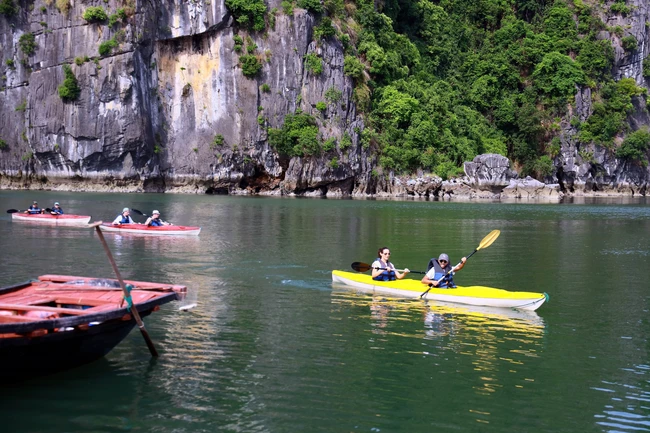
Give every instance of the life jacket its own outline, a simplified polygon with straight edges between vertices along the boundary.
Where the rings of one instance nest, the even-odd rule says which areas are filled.
[[[64,213],[63,209],[59,207],[58,209],[56,208],[52,208],[52,212],[56,213],[58,215],[63,215]]]
[[[163,226],[162,222],[158,219],[151,219],[150,223],[149,221],[149,226]]]
[[[41,213],[41,209],[38,207],[36,207],[30,206],[28,210],[29,214],[39,214]]]
[[[432,280],[438,281],[442,278],[448,273],[449,273],[445,280],[439,283],[438,288],[453,288],[457,287],[453,281],[453,273],[450,273],[452,267],[450,263],[449,263],[443,268],[440,264],[436,258],[432,258],[428,264],[427,273],[431,268],[435,268],[435,274]]]
[[[122,213],[120,223],[123,224],[129,224],[131,223],[130,218],[129,216],[125,217]]]
[[[391,281],[396,280],[396,278],[395,271],[386,269],[382,273],[377,276],[373,278],[373,280],[382,281]],[[386,262],[384,267],[383,265],[383,267],[388,268],[390,267],[390,262]],[[377,260],[381,263],[383,263],[380,258],[375,259]]]

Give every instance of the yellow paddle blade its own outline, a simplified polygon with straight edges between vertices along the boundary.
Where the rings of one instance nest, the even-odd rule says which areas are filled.
[[[493,231],[489,233],[486,237],[484,237],[477,248],[477,250],[478,250],[489,247],[499,236],[500,234],[500,230],[493,230]]]

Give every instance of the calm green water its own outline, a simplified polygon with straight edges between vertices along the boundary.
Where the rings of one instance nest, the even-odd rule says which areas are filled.
[[[204,229],[198,238],[158,238],[105,234],[125,278],[187,284],[190,296],[182,303],[169,304],[144,322],[162,356],[153,362],[137,330],[103,360],[68,372],[1,388],[3,431],[10,432],[622,432],[650,431],[650,347],[649,300],[650,202],[613,200],[565,204],[460,203],[259,198],[247,197],[69,193],[0,191],[1,209],[24,208],[35,198],[45,207],[58,200],[68,213],[91,214],[94,220],[112,220],[125,205],[148,213],[159,208],[163,218],[179,224],[199,225]],[[495,244],[475,254],[455,279],[461,285],[481,284],[505,289],[549,292],[551,301],[533,314],[445,306],[361,294],[331,285],[331,269],[348,269],[352,261],[372,262],[379,247],[390,246],[395,265],[423,271],[430,257],[446,251],[454,261],[470,253],[492,229],[502,230]],[[0,217],[0,281],[6,285],[47,273],[109,277],[113,274],[97,238],[89,229],[41,227],[12,222],[9,214]],[[194,310],[178,311],[181,304],[198,303]]]

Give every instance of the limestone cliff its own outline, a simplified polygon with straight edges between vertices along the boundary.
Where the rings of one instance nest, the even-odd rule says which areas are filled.
[[[575,138],[577,131],[570,123],[568,119],[563,119],[562,126],[560,151],[554,162],[555,174],[548,181],[552,183],[558,183],[564,192],[574,195],[605,195],[609,194],[646,195],[650,179],[650,169],[637,163],[616,159],[613,150],[597,145],[581,145]],[[602,13],[601,18],[609,30],[601,32],[600,39],[610,39],[615,49],[615,56],[613,72],[614,79],[633,78],[638,85],[647,89],[650,83],[643,75],[643,61],[650,53],[650,26],[650,6],[646,0],[630,0],[626,2],[630,12],[624,16],[620,14]],[[627,118],[632,131],[650,126],[650,118],[646,109],[647,95],[634,98],[635,112]],[[581,121],[585,121],[592,112],[593,99],[590,88],[584,87],[577,92],[575,101],[576,111],[575,115]],[[636,49],[627,52],[623,48],[622,39],[627,36],[633,36],[637,43]],[[624,29],[623,36],[615,34],[612,29]],[[617,137],[617,144],[621,144],[621,137]],[[606,4],[604,10],[609,11]]]
[[[315,16],[297,7],[288,15],[283,12],[279,0],[267,0],[268,10],[277,9],[265,32],[249,32],[235,24],[223,0],[33,0],[13,0],[18,7],[16,15],[0,16],[0,188],[34,188],[90,190],[198,192],[256,194],[453,196],[456,186],[427,177],[408,180],[380,171],[375,156],[361,145],[359,134],[365,127],[353,101],[353,81],[343,73],[343,47],[334,37],[314,42]],[[609,149],[581,149],[573,137],[576,131],[567,121],[563,122],[560,152],[555,160],[555,174],[546,181],[572,194],[606,193],[645,194],[650,176],[648,168],[618,161]],[[299,109],[316,117],[322,139],[337,138],[336,147],[316,157],[282,157],[268,145],[267,129],[281,127],[287,114]],[[616,46],[615,77],[633,77],[640,86],[648,87],[641,66],[648,53],[650,10],[644,0],[633,0],[632,14],[605,18],[636,37],[638,48],[629,54],[623,50],[618,36],[604,32],[603,37],[611,38]],[[262,70],[250,79],[243,72],[236,40],[245,41],[245,49],[262,61]],[[70,65],[80,90],[79,98],[67,102],[58,95],[64,79],[64,65]],[[587,87],[576,95],[577,116],[585,119],[591,112],[591,94]],[[650,124],[643,96],[637,99],[638,111],[629,119],[633,129]],[[89,21],[82,16],[89,7],[101,7],[111,16],[111,20]],[[305,65],[306,54],[316,54],[323,62],[323,72],[315,76]],[[486,189],[469,174],[460,183],[477,192]],[[341,96],[321,110],[316,108],[334,88]],[[510,180],[489,186],[490,194],[499,194],[498,188],[512,187]],[[351,144],[341,149],[342,136],[349,135]]]
[[[235,25],[223,1],[63,1],[70,9],[59,9],[57,1],[20,2],[20,12],[12,17],[0,19],[1,62],[5,68],[0,98],[0,139],[4,141],[0,162],[0,187],[13,187],[120,190],[255,193],[302,193],[311,191],[350,194],[369,167],[368,157],[359,146],[358,135],[363,126],[352,101],[352,82],[343,73],[343,50],[336,38],[313,42],[314,17],[298,7],[291,16],[276,12],[273,24],[266,33],[250,33]],[[267,145],[267,127],[280,128],[286,114],[299,110],[316,116],[322,138],[351,136],[352,145],[343,151],[337,148],[317,158],[282,158]],[[253,78],[244,77],[235,45],[235,33],[262,62],[262,70]],[[63,64],[70,64],[81,91],[78,100],[64,103],[57,90],[64,80]],[[127,17],[110,26],[105,22],[89,22],[82,17],[86,8],[101,6],[111,15],[122,8]],[[305,69],[303,57],[312,52],[323,60],[323,72],[315,76]],[[331,87],[340,91],[340,99],[321,112],[314,107]],[[22,34],[35,34],[34,52],[28,55],[19,47]],[[113,43],[109,54],[99,55],[100,44]],[[279,7],[280,2],[271,0],[268,8]],[[328,164],[335,157],[338,164]]]

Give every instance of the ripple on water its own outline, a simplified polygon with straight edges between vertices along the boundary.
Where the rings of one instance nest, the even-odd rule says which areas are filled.
[[[601,414],[596,414],[597,424],[607,428],[609,432],[632,431],[650,431],[650,382],[647,375],[650,371],[650,365],[641,364],[622,369],[623,379],[616,381],[602,381],[603,386],[591,387],[595,391],[607,393],[609,400]]]
[[[648,256],[650,253],[650,251],[646,249],[607,249],[600,252],[604,255],[625,256]]]

